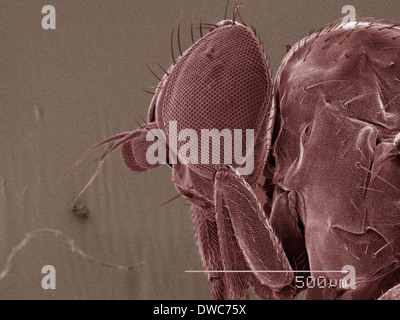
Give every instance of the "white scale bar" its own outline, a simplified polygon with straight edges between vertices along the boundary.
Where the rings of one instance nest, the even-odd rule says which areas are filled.
[[[328,273],[348,273],[348,271],[336,270],[185,270],[185,273],[201,273],[210,272],[231,273],[255,273],[253,272],[262,273],[285,273],[289,272],[293,273],[298,272],[311,272],[318,273],[316,272],[323,273],[321,272]]]

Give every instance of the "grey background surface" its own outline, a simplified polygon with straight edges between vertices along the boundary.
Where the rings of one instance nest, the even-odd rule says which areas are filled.
[[[151,57],[151,51],[166,69],[171,63],[170,36],[173,24],[181,23],[182,45],[185,50],[190,44],[190,17],[195,9],[195,22],[199,21],[204,1],[174,0],[123,1],[33,0],[0,0],[0,7],[0,234],[0,295],[0,299],[209,299],[210,289],[205,274],[191,274],[183,271],[203,269],[195,243],[189,208],[181,198],[164,206],[160,204],[176,194],[168,166],[144,173],[133,173],[125,167],[118,151],[109,158],[100,174],[80,200],[90,211],[88,218],[77,216],[71,209],[73,199],[90,178],[107,146],[102,147],[90,156],[59,184],[54,185],[58,178],[93,144],[113,134],[136,129],[134,118],[145,117],[151,96],[141,91],[157,85],[157,81],[147,69],[146,62],[161,76],[161,71]],[[247,23],[254,25],[264,43],[274,75],[284,57],[286,44],[294,44],[310,31],[320,28],[343,16],[340,9],[347,4],[354,5],[359,16],[400,20],[400,1],[275,1],[247,0],[240,12]],[[26,242],[21,242],[30,231],[47,227],[60,231],[86,253],[97,259],[118,265],[134,267],[129,271],[103,265],[73,251],[63,237],[47,233],[38,234]],[[203,22],[215,23],[223,18],[226,2],[207,0],[204,7]],[[56,30],[43,30],[41,8],[49,3],[56,8]],[[56,268],[56,290],[43,290],[41,268],[48,263]]]

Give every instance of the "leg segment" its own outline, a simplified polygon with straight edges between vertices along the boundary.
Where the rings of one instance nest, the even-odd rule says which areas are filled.
[[[221,167],[216,174],[215,181],[215,197],[217,216],[224,212],[226,206],[233,231],[240,249],[243,254],[248,265],[262,285],[270,288],[276,292],[280,291],[291,284],[294,275],[292,269],[281,244],[274,232],[263,210],[259,204],[253,190],[242,177],[231,167]],[[286,295],[291,296],[295,290],[288,290]]]
[[[196,206],[192,205],[191,209],[192,209],[193,224],[197,243],[203,263],[205,269],[212,287],[211,299],[216,300],[223,300],[227,299],[228,291],[226,284],[225,274],[221,272],[214,272],[216,271],[224,269],[222,261],[220,249],[218,241],[218,237],[216,221],[209,219],[211,215],[203,209]]]
[[[216,215],[216,219],[218,230],[218,237],[220,245],[223,264],[226,272],[225,277],[226,277],[231,297],[235,300],[242,299],[248,299],[248,292],[250,281],[251,273],[241,272],[233,272],[236,271],[247,271],[249,270],[237,241],[229,215],[228,211],[223,204],[221,207],[217,209]]]

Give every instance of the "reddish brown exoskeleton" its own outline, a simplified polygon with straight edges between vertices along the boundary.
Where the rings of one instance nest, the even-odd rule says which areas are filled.
[[[252,171],[245,175],[239,173],[245,164],[212,163],[212,151],[204,154],[211,159],[208,164],[186,164],[170,162],[171,158],[176,157],[183,140],[173,146],[167,143],[168,150],[165,161],[172,167],[172,180],[181,196],[191,204],[196,240],[208,278],[212,285],[211,299],[227,299],[229,294],[234,299],[247,299],[249,286],[253,287],[257,295],[266,299],[294,297],[298,291],[293,284],[295,274],[291,265],[304,268],[308,263],[302,234],[295,217],[286,212],[279,218],[291,234],[285,241],[294,241],[295,245],[286,245],[287,254],[278,236],[273,230],[270,223],[271,210],[269,202],[263,207],[256,195],[260,177],[265,173],[271,178],[271,173],[265,168],[271,137],[271,125],[274,114],[271,110],[272,96],[272,79],[263,47],[254,29],[233,20],[225,20],[209,28],[208,32],[177,58],[161,79],[150,105],[146,124],[132,132],[118,134],[103,141],[91,149],[110,141],[119,139],[106,155],[97,170],[97,174],[106,158],[112,151],[121,146],[123,159],[126,165],[134,171],[144,171],[157,167],[160,163],[149,163],[146,153],[154,142],[147,136],[157,128],[165,134],[165,143],[172,139],[171,123],[176,124],[178,132],[189,128],[201,136],[201,130],[241,130],[241,147],[247,147],[249,142],[243,132],[250,129],[254,135],[254,152],[245,156],[254,158]],[[281,214],[280,205],[286,202],[283,198],[277,201],[277,208],[272,210],[272,217]],[[210,140],[209,148],[214,147]]]
[[[95,146],[119,139],[106,155],[97,170],[95,176],[109,154],[121,145],[124,163],[134,171],[146,171],[162,164],[148,162],[147,151],[154,142],[148,135],[156,129],[165,134],[157,138],[167,143],[174,134],[170,123],[175,123],[177,132],[189,128],[200,137],[202,129],[254,130],[254,166],[251,174],[242,175],[238,172],[244,167],[239,164],[185,164],[170,160],[177,157],[179,147],[188,143],[180,139],[175,145],[168,144],[164,160],[172,167],[172,180],[179,192],[191,205],[196,240],[212,289],[211,298],[216,299],[246,299],[251,285],[257,295],[265,299],[290,299],[307,286],[308,299],[374,299],[400,282],[399,260],[400,246],[399,198],[400,192],[400,121],[398,104],[400,99],[399,81],[400,65],[399,50],[400,32],[398,26],[375,23],[357,23],[345,26],[337,23],[310,35],[288,50],[277,76],[273,93],[270,73],[262,45],[254,30],[236,22],[225,19],[210,28],[209,32],[176,59],[160,81],[149,108],[146,124],[134,131],[116,135]],[[340,272],[345,265],[355,268],[355,279],[352,288],[329,284],[333,280],[344,277]],[[308,276],[318,281],[299,286],[297,275]],[[268,201],[261,202],[256,190],[260,183]],[[397,297],[400,290],[396,287],[383,297]],[[242,147],[248,144],[242,134]]]
[[[288,52],[278,72],[275,85],[276,129],[273,139],[274,149],[272,158],[276,166],[274,183],[294,200],[292,205],[304,226],[305,239],[310,268],[314,277],[321,276],[332,279],[342,276],[330,271],[339,270],[345,265],[353,265],[356,275],[355,288],[347,290],[329,287],[308,289],[308,298],[331,299],[376,299],[384,292],[400,282],[400,157],[399,153],[400,109],[400,25],[360,21],[346,24],[336,23],[304,38]]]

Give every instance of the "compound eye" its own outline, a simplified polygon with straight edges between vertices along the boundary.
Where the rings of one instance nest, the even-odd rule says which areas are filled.
[[[162,102],[157,111],[157,118],[162,120],[160,127],[166,134],[168,140],[187,128],[196,132],[197,137],[201,137],[205,129],[209,133],[213,130],[220,133],[225,129],[226,136],[231,135],[231,140],[234,135],[233,130],[240,130],[242,146],[242,150],[246,150],[247,130],[254,130],[255,135],[259,134],[255,131],[265,120],[265,115],[271,100],[272,81],[262,45],[252,30],[242,25],[234,24],[230,21],[221,21],[231,25],[225,26],[217,26],[215,31],[209,33],[193,45],[178,61],[169,75],[165,86]],[[176,146],[169,146],[174,154],[183,145],[198,150],[198,155],[203,153],[197,138],[189,141],[183,141],[179,140]],[[212,144],[209,148],[209,158],[204,163],[210,164],[213,169]],[[224,148],[220,148],[220,159],[225,159]]]

